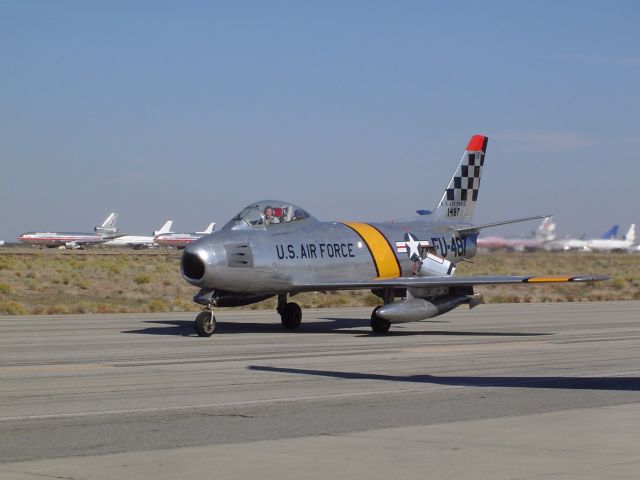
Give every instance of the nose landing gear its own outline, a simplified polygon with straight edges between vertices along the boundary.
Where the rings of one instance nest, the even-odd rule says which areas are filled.
[[[214,333],[216,325],[216,320],[212,310],[210,308],[206,308],[206,309],[197,315],[194,325],[196,333],[201,337],[210,337]]]

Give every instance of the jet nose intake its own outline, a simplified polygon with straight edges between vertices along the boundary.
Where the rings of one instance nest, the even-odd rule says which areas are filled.
[[[183,251],[181,259],[181,273],[185,280],[190,283],[201,288],[205,287],[212,288],[220,288],[219,283],[225,276],[227,264],[227,258],[222,244],[215,239],[207,238],[202,238],[187,245]]]
[[[204,277],[205,271],[205,264],[201,257],[196,253],[185,249],[181,259],[181,267],[183,275],[190,280],[199,281]]]

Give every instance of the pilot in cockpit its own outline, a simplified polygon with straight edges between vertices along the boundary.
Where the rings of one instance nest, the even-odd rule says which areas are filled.
[[[280,223],[280,219],[274,215],[274,211],[273,207],[269,206],[264,207],[264,212],[265,222],[267,225],[271,224]]]

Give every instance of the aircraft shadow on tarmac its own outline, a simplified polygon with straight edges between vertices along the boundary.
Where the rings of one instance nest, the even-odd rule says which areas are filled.
[[[123,331],[122,333],[144,334],[153,335],[197,336],[194,330],[194,324],[193,320],[150,320],[142,323],[157,325],[140,329]],[[235,322],[217,321],[216,328],[214,336],[222,334],[237,333],[275,333],[282,332],[283,329],[279,322],[271,324],[244,322]]]
[[[359,379],[401,382],[411,382],[427,384],[457,386],[486,387],[534,388],[557,389],[575,389],[621,391],[640,391],[640,377],[542,377],[536,376],[514,377],[451,376],[423,375],[415,375],[399,376],[378,374],[290,368],[286,368],[252,365],[248,369],[258,371],[317,376],[345,379]]]
[[[321,318],[322,321],[311,322],[304,322],[298,331],[289,333],[322,333],[345,334],[362,337],[368,337],[373,336],[369,326],[370,320],[365,318]],[[476,336],[499,337],[523,337],[552,335],[549,333],[523,332],[490,332],[468,331],[427,330],[423,331],[404,331],[405,325],[394,325],[387,336]],[[155,325],[144,328],[124,331],[120,333],[156,335],[195,336],[193,320],[158,320],[144,321],[144,323]],[[218,321],[214,335],[242,333],[280,333],[284,331],[276,315],[273,323],[263,323]],[[449,323],[444,321],[429,321],[424,323]]]

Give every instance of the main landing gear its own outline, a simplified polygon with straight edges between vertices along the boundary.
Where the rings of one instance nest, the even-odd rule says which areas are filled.
[[[287,294],[280,294],[278,297],[278,302],[277,311],[281,317],[281,322],[283,327],[288,330],[296,330],[301,325],[302,313],[300,306],[294,302],[287,302]]]
[[[386,319],[379,317],[376,312],[381,306],[377,306],[373,311],[371,315],[371,321],[370,323],[373,333],[380,335],[388,333],[390,326],[390,321]]]
[[[373,311],[371,315],[371,320],[370,325],[373,333],[377,335],[383,335],[388,333],[390,328],[391,322],[388,320],[378,316],[377,313],[378,309],[382,306],[377,306]],[[394,302],[395,296],[393,289],[385,289],[384,291],[378,292],[372,292],[382,298],[384,305]]]

